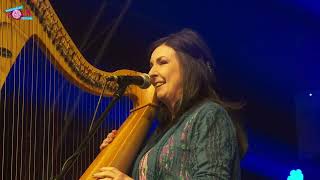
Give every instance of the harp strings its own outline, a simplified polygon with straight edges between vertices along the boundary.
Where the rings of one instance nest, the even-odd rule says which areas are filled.
[[[31,109],[31,112],[35,112],[33,118],[34,126],[33,131],[34,135],[30,142],[31,142],[30,147],[30,153],[31,151],[33,155],[32,160],[33,160],[32,176],[33,174],[32,178],[36,178],[36,168],[37,170],[36,163],[36,148],[38,143],[37,142],[37,132],[38,126],[37,128],[38,122],[37,124],[38,114],[38,103],[36,103],[40,101],[38,100],[39,84],[39,56],[40,52],[39,47],[39,43],[37,40],[37,46],[35,47],[34,46],[35,43],[33,43],[33,52],[35,51],[34,48],[37,48],[36,49],[36,53],[34,65],[35,63],[36,67],[32,72],[32,76],[33,78],[35,72],[35,103],[31,103],[31,104],[35,104],[34,109]],[[39,28],[41,27],[37,26],[37,30],[41,29]],[[34,61],[34,59],[31,60]],[[32,85],[33,87],[33,84]],[[32,134],[32,131],[31,132]]]
[[[6,115],[7,114],[4,113],[0,114],[0,118],[2,118],[3,119],[1,123],[2,127],[2,135],[1,156],[1,170],[2,168],[1,175],[1,179],[4,179],[5,175],[4,176],[5,166],[5,156],[8,154],[5,154],[5,143],[6,127],[7,123],[6,122]],[[6,102],[7,98],[6,96],[7,92],[5,86],[3,86],[3,90],[1,94],[0,95],[0,112],[5,112],[6,110]],[[7,45],[6,42],[4,42],[4,37],[5,35],[2,30],[0,40],[5,43],[3,44],[6,45]],[[4,13],[0,13],[0,15],[1,19],[5,18],[4,15]],[[7,5],[6,3],[3,5]]]
[[[14,167],[13,169],[14,163],[13,165],[14,159],[14,136],[16,131],[15,127],[16,121],[14,121],[13,120],[11,130],[12,128],[11,135],[11,145],[12,153],[10,157],[10,173],[11,177],[14,177],[13,170],[14,172]],[[11,105],[13,110],[16,102],[15,103],[16,97],[16,83],[14,83],[13,88],[12,104]],[[13,73],[13,82],[16,82],[16,66],[14,66]],[[16,120],[15,111],[12,111],[12,118]],[[18,41],[15,39],[13,39],[13,41]],[[20,59],[20,55],[19,54],[18,59]]]
[[[71,154],[81,142],[83,138],[87,133],[94,109],[98,100],[97,96],[86,93],[66,80],[59,70],[55,69],[56,65],[56,61],[50,55],[47,48],[40,48],[40,44],[35,34],[25,45],[20,52],[13,52],[19,54],[14,62],[6,80],[0,91],[0,118],[3,119],[0,123],[2,132],[1,157],[1,179],[48,179],[53,175],[58,173],[63,163]],[[129,110],[133,107],[128,97],[121,100],[111,112],[93,139],[89,144],[87,149],[82,153],[72,170],[67,174],[66,179],[77,179],[84,171],[93,160],[99,151],[98,148],[101,142],[112,129],[118,129],[129,114]],[[18,48],[20,43],[17,36],[10,37],[1,31],[0,39],[5,45],[9,45],[9,40],[13,42],[13,47],[5,46],[14,51]],[[40,25],[34,27],[34,23],[30,23],[28,31],[44,33]],[[110,99],[104,98],[100,106],[98,115],[102,113],[107,106]],[[5,7],[13,7],[17,4],[13,1],[5,1]],[[52,41],[48,38],[44,42],[44,46]],[[13,19],[19,28],[21,22]],[[9,25],[11,33],[14,32],[13,27]],[[1,19],[4,18],[4,13],[1,13]],[[49,3],[45,1],[41,3]]]
[[[41,162],[43,171],[42,172],[42,178],[40,179],[47,179],[46,176],[45,177],[47,171],[45,163],[45,162],[50,161],[46,158],[45,148],[46,144],[47,128],[47,107],[46,109],[48,96],[47,86],[48,88],[47,81],[47,67],[48,61],[45,61],[43,57],[44,63],[44,93],[43,98],[44,96],[43,104],[44,104],[41,108],[41,109],[43,112],[41,119],[42,123],[43,123],[41,127],[39,128],[43,129],[43,137],[40,144],[42,145],[42,155],[41,153],[42,160]],[[48,54],[47,49],[46,47],[45,50],[45,57],[49,57],[46,55]],[[47,40],[45,37],[45,42],[46,44]],[[46,161],[44,160],[46,159]]]
[[[25,133],[24,128],[27,122],[26,123],[25,114],[25,90],[26,72],[26,63],[22,63],[23,68],[21,71],[21,60],[19,63],[19,81],[21,80],[23,81],[19,82],[19,88],[18,95],[22,97],[21,108],[22,109],[17,111],[20,112],[21,112],[21,116],[19,116],[18,121],[18,126],[17,131],[21,130],[21,136],[19,139],[17,135],[17,137],[16,142],[18,143],[20,138],[20,144],[19,155],[20,158],[19,162],[17,157],[16,161],[16,167],[18,171],[17,172],[16,177],[19,177],[19,179],[22,179],[22,168],[19,168],[18,170],[18,164],[23,164],[23,153],[24,145]],[[30,48],[28,45],[27,50],[25,49],[27,48],[23,48],[23,62],[25,62],[29,60],[29,59],[26,55],[26,51],[30,51],[29,50]],[[21,126],[19,126],[19,119],[21,119]],[[20,94],[21,91],[19,90],[22,90],[22,94]],[[22,79],[21,77],[22,74]],[[20,85],[21,83],[21,87]]]
[[[50,57],[48,52],[40,52],[38,41],[33,37],[25,46],[21,51],[16,61],[11,70],[1,91],[1,117],[3,117],[1,124],[3,130],[2,135],[2,159],[1,164],[3,171],[1,173],[1,179],[48,179],[53,175],[58,173],[63,163],[76,148],[87,133],[94,110],[95,105],[98,101],[98,97],[87,93],[70,83],[55,69],[54,61]],[[129,114],[129,111],[132,106],[129,98],[123,98],[110,113],[102,127],[89,144],[89,146],[84,153],[82,153],[74,167],[66,177],[68,179],[77,179],[84,171],[93,160],[99,151],[98,149],[99,145],[108,132],[119,127]],[[103,98],[97,115],[101,114],[108,104],[110,98]]]

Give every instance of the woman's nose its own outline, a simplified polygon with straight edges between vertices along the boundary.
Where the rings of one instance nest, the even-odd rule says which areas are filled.
[[[154,69],[156,68],[151,67],[151,68],[148,73],[148,74],[150,77],[155,76],[155,70]]]
[[[155,70],[156,69],[152,67],[149,71],[148,74],[150,77],[150,78],[152,85],[157,75],[157,71]]]

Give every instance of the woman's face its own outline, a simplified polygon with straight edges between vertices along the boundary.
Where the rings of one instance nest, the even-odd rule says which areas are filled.
[[[153,52],[151,56],[150,63],[151,68],[149,72],[152,84],[155,88],[157,98],[167,106],[172,113],[175,104],[182,96],[182,83],[183,79],[182,78],[182,68],[179,62],[178,57],[174,49],[170,47],[163,44],[157,47]]]

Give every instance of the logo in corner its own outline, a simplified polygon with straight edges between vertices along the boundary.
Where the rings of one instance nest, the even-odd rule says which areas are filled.
[[[31,15],[30,10],[26,9],[28,10],[23,11],[23,5],[19,6],[7,9],[5,11],[8,15],[9,18],[12,18],[16,20],[32,20],[32,16]]]

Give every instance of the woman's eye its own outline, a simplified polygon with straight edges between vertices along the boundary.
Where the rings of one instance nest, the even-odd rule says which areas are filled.
[[[167,64],[167,61],[166,60],[162,60],[158,63],[161,64]]]

